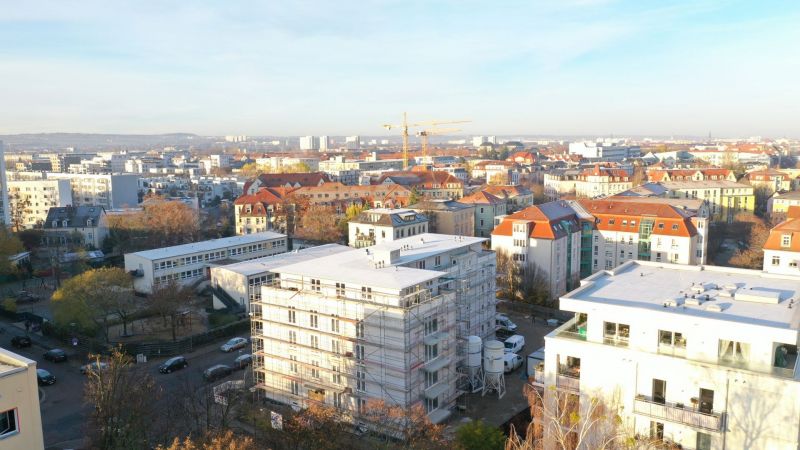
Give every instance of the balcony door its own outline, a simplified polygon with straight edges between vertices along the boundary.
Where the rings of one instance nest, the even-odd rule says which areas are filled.
[[[713,410],[714,392],[713,390],[705,389],[700,388],[699,405],[699,412],[707,414],[711,414]]]
[[[652,386],[652,398],[654,403],[664,404],[666,396],[666,381],[658,379],[653,379]]]

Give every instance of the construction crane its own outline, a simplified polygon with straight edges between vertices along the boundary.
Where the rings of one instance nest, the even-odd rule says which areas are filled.
[[[403,120],[401,124],[383,124],[383,127],[390,131],[393,128],[400,128],[402,134],[403,150],[403,170],[408,170],[408,158],[409,138],[408,129],[426,126],[436,126],[448,124],[454,124],[471,122],[469,120],[453,121],[432,121],[412,123],[408,123],[407,118],[407,113],[403,112]]]
[[[416,135],[420,137],[422,145],[423,157],[427,157],[428,139],[429,136],[444,135],[449,134],[455,132],[461,131],[461,129],[455,128],[438,129],[434,128],[435,129],[430,129],[418,131]]]

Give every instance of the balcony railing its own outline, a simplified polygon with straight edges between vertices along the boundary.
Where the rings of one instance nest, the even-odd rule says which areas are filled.
[[[556,336],[567,338],[586,341],[586,330],[587,324],[584,322],[578,323],[577,318],[573,318],[568,321],[563,325],[559,328],[555,330]]]
[[[634,412],[643,415],[706,430],[717,432],[722,431],[723,423],[724,413],[720,412],[702,412],[694,407],[686,406],[677,406],[680,404],[667,402],[663,403],[654,402],[651,397],[641,396],[637,396],[634,403]]]
[[[557,387],[578,391],[580,387],[580,366],[570,366],[563,364],[559,366],[557,377]]]

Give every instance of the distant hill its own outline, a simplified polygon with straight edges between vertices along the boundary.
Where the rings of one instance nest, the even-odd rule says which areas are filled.
[[[149,146],[204,147],[209,145],[218,139],[211,137],[205,137],[187,133],[177,133],[154,135],[106,134],[62,133],[37,133],[29,134],[0,135],[0,139],[4,142],[7,151],[24,150],[57,150],[73,146],[78,151],[91,150],[141,148]]]

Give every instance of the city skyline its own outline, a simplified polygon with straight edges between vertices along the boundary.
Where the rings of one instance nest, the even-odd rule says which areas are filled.
[[[381,130],[381,123],[397,123],[406,110],[410,120],[471,119],[458,134],[533,135],[659,135],[800,137],[795,118],[800,114],[800,90],[792,78],[800,64],[792,55],[800,33],[793,25],[800,16],[800,7],[787,1],[766,5],[742,1],[678,2],[666,7],[659,3],[600,0],[575,0],[556,2],[519,2],[487,6],[476,2],[386,2],[327,4],[315,1],[292,5],[208,2],[188,6],[177,3],[144,6],[131,2],[84,2],[78,6],[43,0],[0,9],[0,66],[5,80],[0,89],[6,108],[0,116],[0,134],[48,132],[123,133],[137,134],[186,132],[204,135],[397,135]]]

